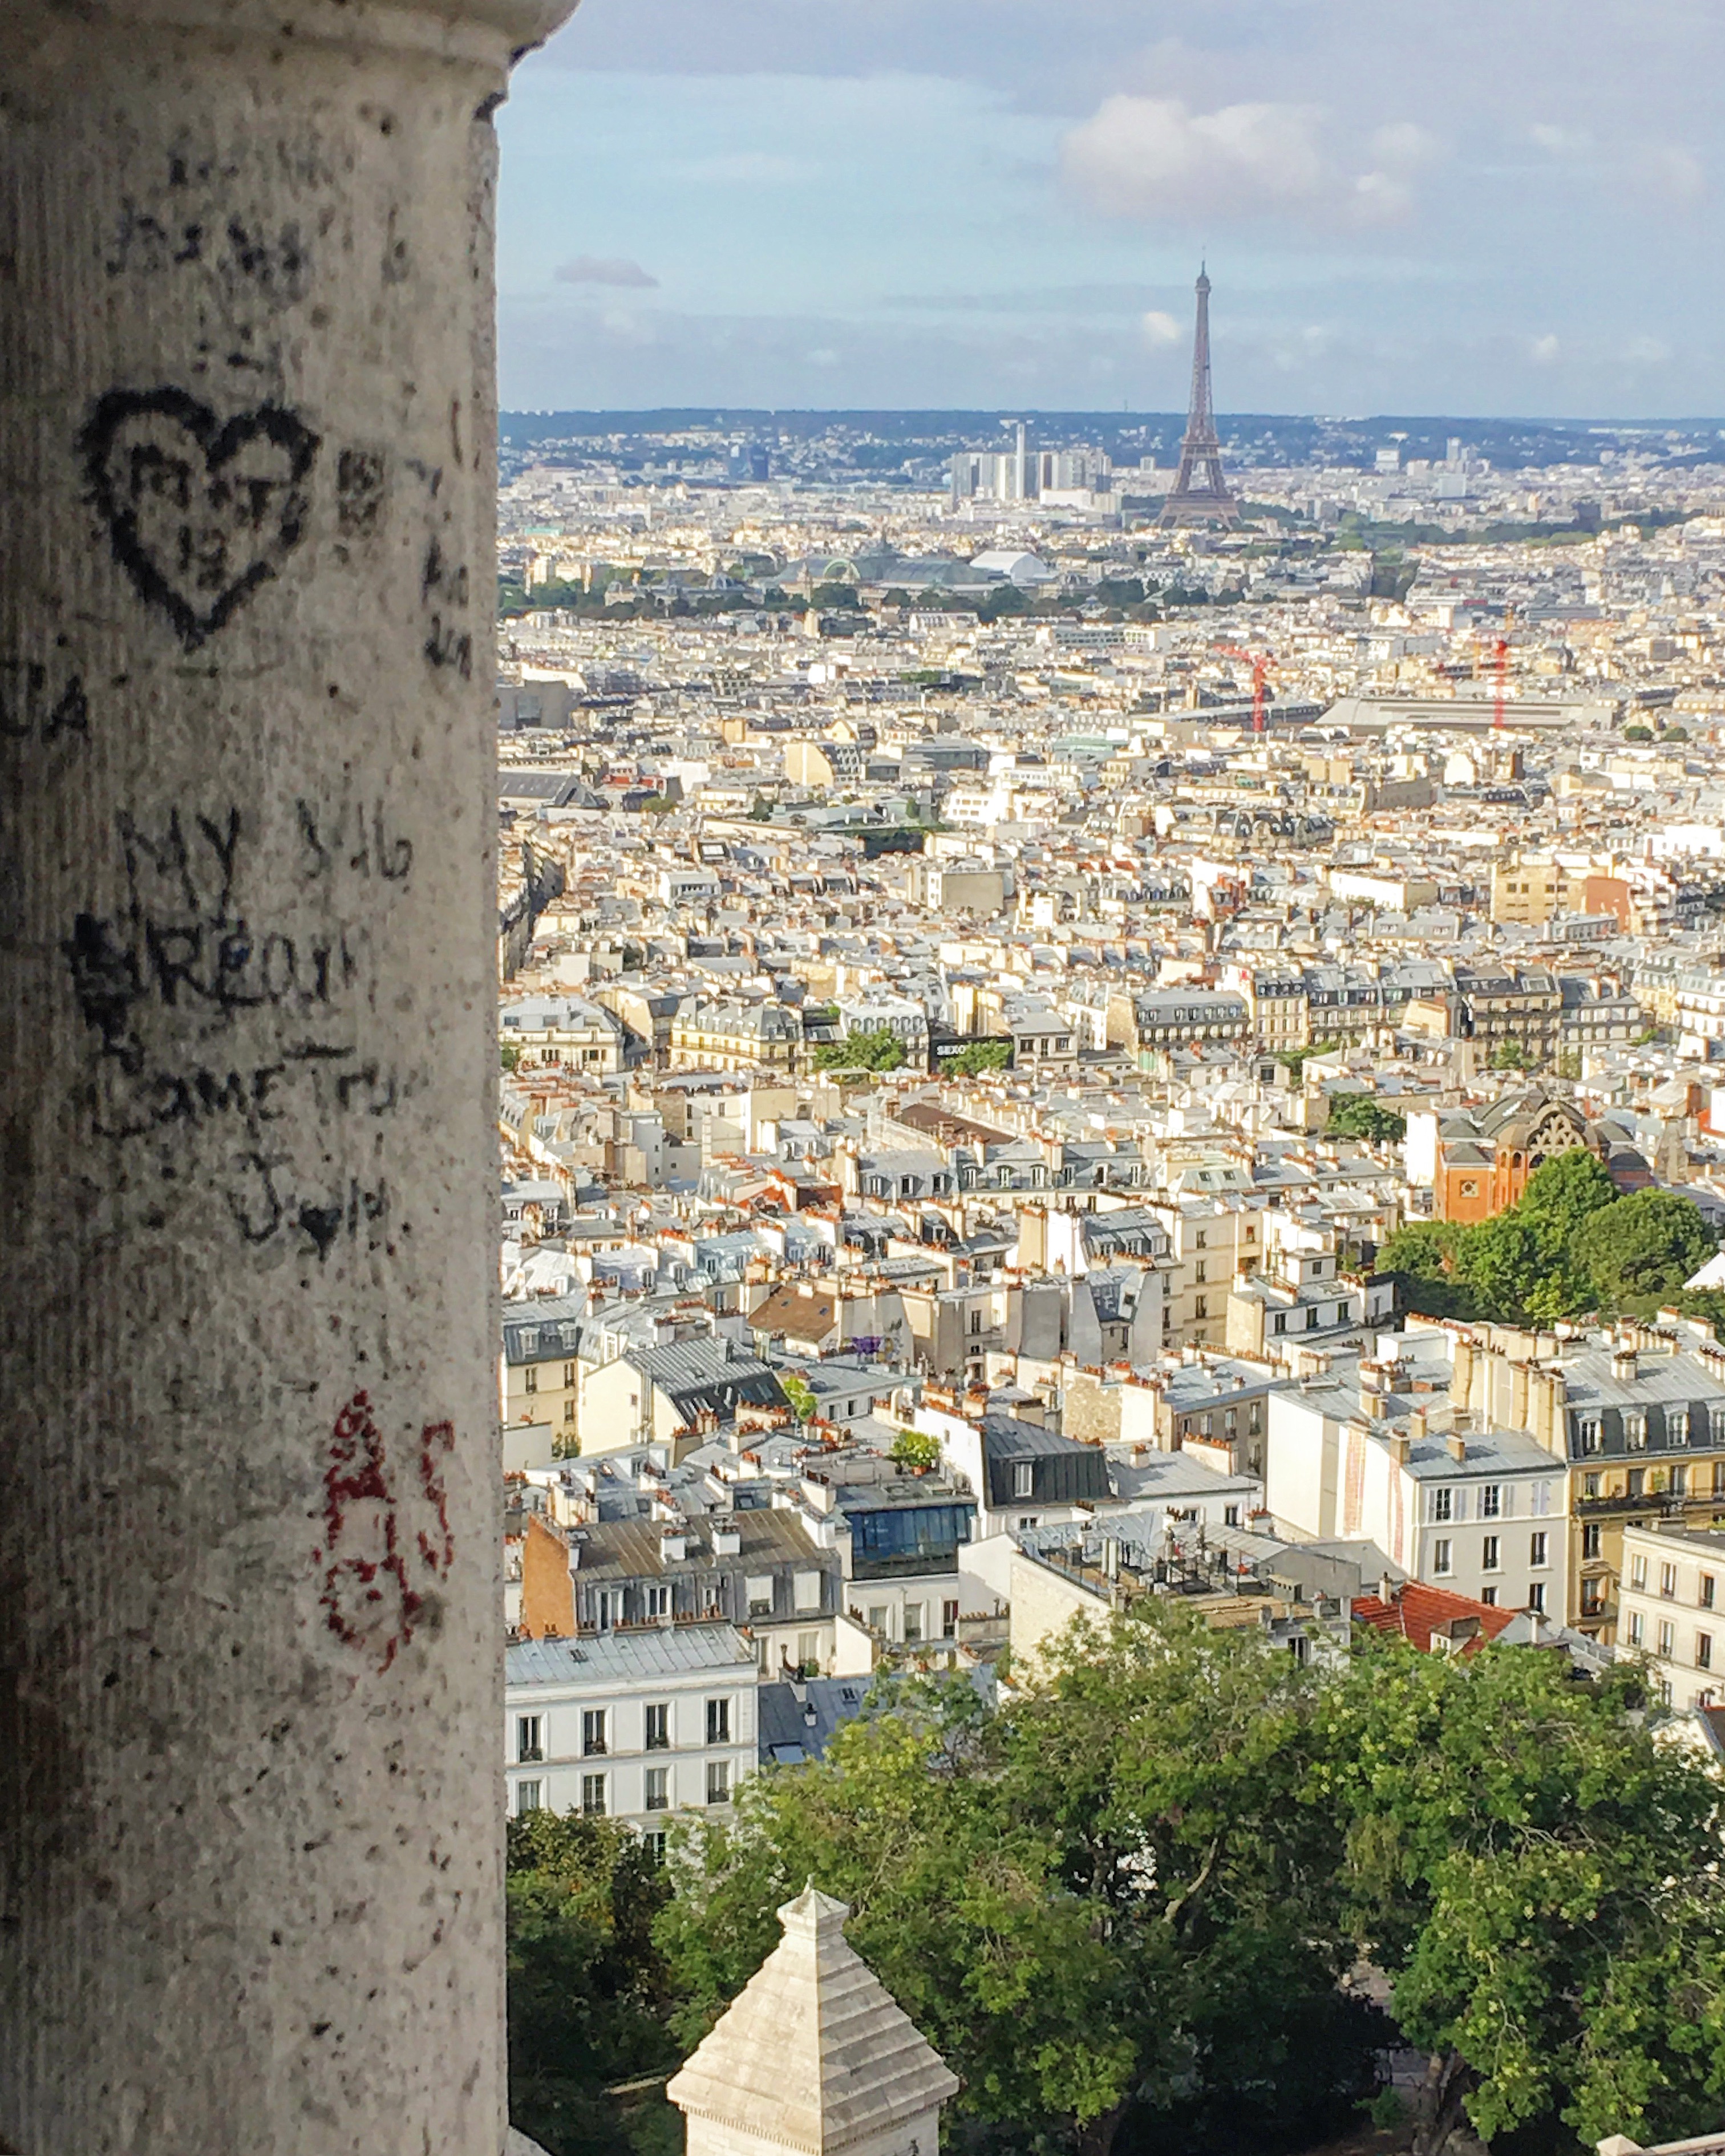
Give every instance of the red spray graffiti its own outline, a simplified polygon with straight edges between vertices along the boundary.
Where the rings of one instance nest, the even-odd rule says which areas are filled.
[[[387,1670],[412,1637],[425,1606],[424,1595],[413,1583],[415,1571],[436,1578],[447,1573],[454,1553],[440,1462],[454,1447],[454,1428],[449,1420],[424,1424],[418,1447],[418,1510],[427,1509],[427,1522],[410,1540],[402,1528],[398,1495],[390,1480],[383,1439],[368,1394],[361,1389],[343,1406],[334,1424],[324,1481],[323,1540],[314,1553],[321,1571],[320,1601],[331,1631],[346,1645],[377,1656],[379,1670]]]

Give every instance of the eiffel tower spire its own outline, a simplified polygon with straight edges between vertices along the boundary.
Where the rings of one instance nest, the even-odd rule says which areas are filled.
[[[1240,521],[1239,506],[1224,476],[1213,412],[1209,328],[1209,297],[1212,288],[1203,264],[1196,285],[1196,319],[1189,408],[1178,473],[1158,520],[1162,528],[1218,524],[1231,528]]]

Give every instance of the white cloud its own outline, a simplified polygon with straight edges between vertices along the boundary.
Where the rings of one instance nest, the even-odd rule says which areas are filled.
[[[1146,341],[1153,346],[1165,346],[1180,344],[1185,335],[1179,322],[1167,312],[1153,310],[1146,312],[1142,318],[1142,326]]]
[[[559,282],[631,288],[656,288],[660,281],[638,263],[628,258],[601,258],[582,254],[560,265],[553,274]]]
[[[1568,128],[1548,123],[1536,123],[1528,129],[1528,139],[1536,147],[1555,157],[1569,157],[1584,154],[1592,147],[1593,137],[1587,130]]]
[[[1212,215],[1253,214],[1311,201],[1326,189],[1328,173],[1317,141],[1317,115],[1313,108],[1266,103],[1225,106],[1211,114],[1193,114],[1179,100],[1118,95],[1106,98],[1096,114],[1068,133],[1061,149],[1067,180],[1099,208],[1113,214],[1149,216],[1199,210]]]
[[[1406,218],[1414,203],[1409,178],[1443,153],[1439,138],[1412,122],[1386,123],[1368,138],[1369,168],[1353,174],[1327,143],[1324,116],[1317,106],[1270,102],[1231,105],[1209,113],[1193,112],[1179,100],[1116,94],[1065,136],[1060,149],[1063,173],[1075,191],[1107,214],[1140,217],[1198,217],[1210,220],[1291,214],[1347,224],[1378,224]]]
[[[824,368],[829,368],[838,364],[839,355],[834,348],[823,346],[811,350],[806,353],[805,357],[809,364]]]
[[[1561,349],[1559,339],[1553,334],[1547,333],[1531,340],[1528,355],[1533,364],[1548,366],[1556,362],[1559,357]]]
[[[1413,206],[1413,192],[1404,179],[1378,170],[1361,175],[1353,183],[1353,205],[1357,214],[1363,222],[1376,224],[1399,223],[1407,218]]]
[[[1649,191],[1661,200],[1680,207],[1690,207],[1699,202],[1707,191],[1707,172],[1699,158],[1681,147],[1666,146],[1650,150],[1638,164],[1636,171]]]
[[[1443,146],[1438,136],[1414,122],[1402,121],[1384,125],[1373,132],[1369,145],[1371,154],[1381,171],[1407,176],[1436,162],[1443,155]]]
[[[1632,363],[1640,365],[1659,365],[1667,361],[1671,356],[1670,347],[1658,339],[1647,335],[1641,335],[1631,339],[1625,350],[1625,357]]]

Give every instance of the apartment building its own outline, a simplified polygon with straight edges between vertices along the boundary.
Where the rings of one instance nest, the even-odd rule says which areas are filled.
[[[1363,1537],[1410,1574],[1488,1605],[1531,1610],[1562,1620],[1568,1599],[1568,1546],[1563,1513],[1563,1466],[1526,1432],[1486,1425],[1442,1426],[1431,1394],[1412,1393],[1403,1366],[1368,1361],[1270,1395],[1266,1498],[1275,1520],[1296,1534],[1317,1538]]]
[[[747,1640],[731,1624],[716,1623],[522,1642],[506,1649],[504,1735],[508,1811],[514,1817],[542,1808],[622,1819],[662,1850],[668,1817],[676,1810],[726,1807],[757,1762],[756,1659]]]
[[[1725,1354],[1702,1327],[1686,1325],[1674,1331],[1640,1325],[1572,1342],[1497,1328],[1481,1328],[1455,1339],[1452,1400],[1471,1414],[1527,1431],[1563,1466],[1570,1623],[1607,1643],[1624,1643],[1621,1604],[1627,1532],[1642,1527],[1709,1527],[1725,1504]]]
[[[1663,1522],[1635,1523],[1623,1529],[1619,1648],[1647,1657],[1650,1673],[1665,1704],[1682,1710],[1712,1707],[1720,1702],[1725,1666],[1725,1529]]]
[[[556,1457],[574,1454],[578,1448],[579,1370],[578,1352],[587,1298],[578,1294],[505,1305],[500,1372],[501,1410],[506,1471],[547,1466]]]

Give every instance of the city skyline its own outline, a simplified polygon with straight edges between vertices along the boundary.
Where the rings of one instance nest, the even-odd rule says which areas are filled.
[[[1074,0],[1056,30],[1019,0],[952,0],[932,18],[889,0],[858,23],[759,0],[694,8],[685,0],[588,0],[572,23],[522,70],[504,114],[499,268],[503,402],[512,408],[726,405],[1174,409],[1184,405],[1191,279],[1206,248],[1215,285],[1216,396],[1222,412],[1412,412],[1662,418],[1714,408],[1725,300],[1704,245],[1715,181],[1700,87],[1725,33],[1687,6],[1637,23],[1604,3],[1568,11],[1561,49],[1529,9],[1503,21],[1470,0],[1444,9],[1429,51],[1341,0],[1290,12],[1251,1],[1201,12],[1185,0]]]

